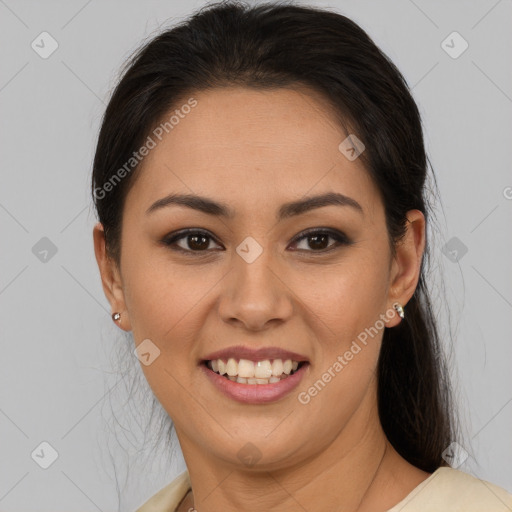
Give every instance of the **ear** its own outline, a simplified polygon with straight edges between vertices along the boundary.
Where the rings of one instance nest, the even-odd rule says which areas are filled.
[[[419,278],[422,259],[425,246],[425,218],[422,212],[418,210],[409,210],[407,214],[406,232],[403,238],[396,244],[396,254],[392,261],[390,279],[390,285],[388,295],[388,309],[393,307],[394,302],[400,303],[404,309],[406,314],[406,304],[414,294]],[[397,312],[392,319],[387,323],[387,327],[392,327],[400,323],[401,319]]]
[[[128,312],[126,307],[120,271],[117,265],[108,255],[106,249],[106,243],[104,230],[102,224],[98,222],[94,227],[93,232],[94,247],[96,259],[99,269],[101,277],[103,289],[112,309],[112,313],[117,312],[121,313],[121,317],[116,323],[120,328],[126,331],[130,331],[131,327]]]

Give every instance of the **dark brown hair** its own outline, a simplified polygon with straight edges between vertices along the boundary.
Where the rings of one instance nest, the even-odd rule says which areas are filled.
[[[230,85],[264,89],[283,87],[307,86],[320,93],[332,106],[342,125],[347,125],[367,147],[360,157],[380,192],[384,206],[391,248],[404,235],[409,209],[421,210],[429,223],[430,217],[425,184],[429,162],[425,151],[420,114],[405,79],[395,66],[358,25],[343,15],[323,9],[276,2],[252,5],[230,1],[208,5],[180,24],[157,35],[142,46],[129,61],[107,107],[102,123],[93,166],[92,190],[99,221],[104,225],[108,254],[119,264],[124,199],[141,165],[135,165],[117,181],[113,179],[169,111],[194,92]],[[418,284],[413,296],[406,306],[406,316],[399,326],[385,330],[378,365],[378,402],[380,419],[386,436],[398,452],[413,465],[430,472],[443,465],[442,452],[454,439],[450,386],[435,319],[425,280],[425,270],[429,257],[428,240]]]

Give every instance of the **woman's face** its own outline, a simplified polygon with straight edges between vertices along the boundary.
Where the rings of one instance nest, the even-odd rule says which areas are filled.
[[[120,327],[132,331],[136,344],[141,346],[142,368],[153,391],[174,422],[186,458],[207,457],[240,466],[250,458],[275,470],[302,461],[327,448],[345,432],[347,439],[358,435],[348,425],[377,428],[376,369],[384,324],[391,328],[401,321],[391,306],[397,301],[405,305],[416,287],[423,246],[423,216],[414,209],[409,214],[412,225],[395,259],[391,257],[382,201],[359,157],[351,160],[338,148],[346,137],[324,102],[312,92],[285,89],[262,91],[231,87],[193,94],[197,104],[158,140],[143,161],[141,173],[127,197],[123,215],[121,263],[110,284],[105,285],[113,310],[122,312]],[[213,352],[240,346],[252,349],[282,349],[296,353],[308,362],[296,376],[294,388],[276,397],[271,388],[287,381],[265,385],[232,382],[225,377],[213,376],[203,363]],[[208,213],[176,202],[149,208],[170,194],[196,196],[224,205],[231,215],[219,215],[216,207]],[[346,195],[346,203],[282,209],[285,205],[332,193]],[[166,244],[172,234],[190,228],[201,231]],[[97,255],[101,260],[101,231],[95,233]],[[227,395],[216,383],[220,380],[235,396]],[[304,230],[319,231],[308,236],[296,237]],[[260,363],[261,371],[268,369],[267,363]]]

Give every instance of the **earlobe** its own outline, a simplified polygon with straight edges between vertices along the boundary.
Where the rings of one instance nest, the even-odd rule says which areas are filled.
[[[112,314],[117,313],[123,313],[122,318],[118,318],[116,324],[124,330],[131,330],[131,327],[126,307],[120,272],[116,263],[111,259],[107,253],[105,235],[102,224],[98,222],[93,229],[94,250],[101,278],[103,290],[112,310]]]
[[[407,303],[414,293],[419,279],[423,254],[425,246],[425,218],[422,212],[418,210],[409,210],[407,214],[406,232],[403,237],[396,245],[396,252],[392,267],[393,269],[392,279],[389,291],[389,300],[392,305],[396,302],[401,304],[404,309]]]

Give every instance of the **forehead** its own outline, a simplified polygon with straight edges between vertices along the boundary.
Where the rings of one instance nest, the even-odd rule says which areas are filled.
[[[189,96],[197,102],[194,107],[181,109],[187,102],[187,98],[175,106],[163,120],[168,121],[177,109],[180,115],[173,116],[173,124],[150,134],[156,145],[143,160],[141,172],[134,187],[141,209],[164,194],[178,190],[187,193],[205,193],[237,207],[237,200],[245,205],[283,199],[283,193],[288,199],[331,190],[358,197],[357,201],[375,203],[377,192],[360,160],[349,161],[339,150],[339,145],[347,136],[328,104],[320,95],[310,90],[285,89],[259,90],[237,87],[228,87],[198,92]]]

